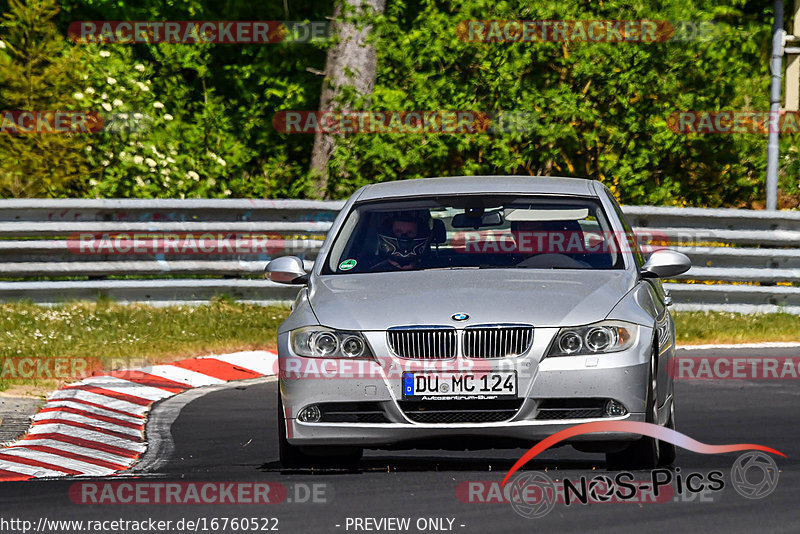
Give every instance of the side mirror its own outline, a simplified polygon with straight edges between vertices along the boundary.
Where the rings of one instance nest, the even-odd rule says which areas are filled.
[[[671,250],[665,249],[653,252],[641,269],[642,276],[646,278],[667,278],[679,275],[689,270],[691,266],[691,260],[684,254]]]
[[[299,258],[295,256],[285,256],[273,260],[268,263],[266,267],[266,276],[269,280],[277,283],[290,284],[305,284],[308,280],[308,276],[305,271],[303,261]]]

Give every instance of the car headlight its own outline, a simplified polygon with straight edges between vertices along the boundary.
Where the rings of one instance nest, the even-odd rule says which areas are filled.
[[[293,351],[300,356],[309,357],[332,358],[371,358],[372,354],[363,336],[357,332],[340,331],[318,326],[300,328],[290,332],[290,343]]]
[[[622,351],[630,347],[635,343],[638,331],[638,325],[617,321],[604,321],[590,325],[578,327],[562,328],[555,337],[546,356],[574,356],[599,354]]]

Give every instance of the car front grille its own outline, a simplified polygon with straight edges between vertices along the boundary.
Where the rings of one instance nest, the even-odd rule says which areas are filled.
[[[389,346],[396,355],[404,358],[423,359],[444,359],[456,357],[456,330],[451,327],[395,327],[388,330],[387,334]]]
[[[533,338],[533,327],[529,325],[517,325],[499,324],[497,325],[480,325],[468,327],[464,330],[463,345],[464,356],[471,358],[498,358],[523,355],[530,348]]]
[[[552,420],[575,419],[598,418],[607,417],[604,410],[606,399],[594,399],[590,398],[584,399],[545,399],[539,403],[538,412],[536,416],[536,420]]]
[[[439,424],[470,423],[485,423],[507,421],[514,417],[519,410],[524,399],[506,399],[500,400],[480,401],[476,400],[442,401],[401,401],[399,404],[405,415],[411,420],[418,423]]]

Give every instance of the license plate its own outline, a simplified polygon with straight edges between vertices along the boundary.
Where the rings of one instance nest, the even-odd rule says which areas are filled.
[[[403,399],[448,398],[475,398],[517,397],[517,373],[513,371],[488,371],[476,373],[461,372],[455,373],[409,372],[403,373]]]

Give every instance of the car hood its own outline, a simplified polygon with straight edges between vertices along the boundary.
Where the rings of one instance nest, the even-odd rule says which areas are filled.
[[[311,306],[321,325],[344,330],[384,330],[392,326],[415,325],[446,325],[462,326],[485,323],[528,323],[539,326],[583,325],[604,319],[614,306],[635,285],[635,277],[628,271],[572,270],[530,270],[485,269],[481,270],[447,270],[329,275],[315,278],[309,296]],[[457,313],[466,313],[469,317],[466,321],[456,322],[450,317]]]

